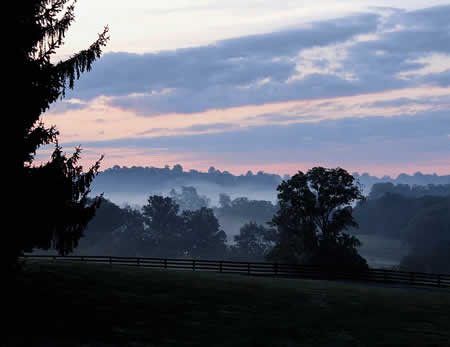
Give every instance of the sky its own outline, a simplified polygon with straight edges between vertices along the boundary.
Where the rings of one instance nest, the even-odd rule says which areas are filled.
[[[47,126],[55,125],[60,133],[59,141],[68,154],[81,144],[83,165],[90,165],[103,153],[102,170],[112,166],[162,166],[180,164],[186,169],[207,170],[210,166],[237,174],[244,173],[248,170],[289,175],[315,166],[338,167],[379,176],[414,172],[450,174],[450,20],[450,1],[381,1],[355,0],[287,1],[249,0],[207,1],[199,0],[145,1],[77,0],[75,15],[76,21],[69,30],[64,46],[57,51],[56,62],[88,46],[108,24],[110,29],[110,39],[103,55],[64,98],[52,105],[41,118]],[[52,148],[44,147],[38,153],[37,160],[47,159]]]

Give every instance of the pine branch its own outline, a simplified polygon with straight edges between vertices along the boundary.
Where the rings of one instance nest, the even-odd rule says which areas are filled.
[[[64,7],[69,1],[73,1],[73,6],[77,0],[41,0],[38,5],[39,7],[38,12],[37,19],[41,24],[45,24],[53,20],[54,17],[60,12],[61,12]]]
[[[53,22],[42,28],[42,39],[39,43],[38,57],[43,60],[50,61],[50,56],[55,53],[55,50],[61,46],[65,37],[67,31],[69,27],[75,19],[74,14],[74,4],[68,7],[66,12],[63,17],[59,20],[53,23]]]
[[[44,124],[41,122],[31,130],[27,135],[23,142],[22,156],[24,154],[24,161],[31,165],[32,162],[37,149],[42,145],[51,143],[56,141],[56,138],[59,133],[54,126],[49,128],[45,128]]]
[[[65,61],[58,63],[54,68],[59,77],[62,87],[62,96],[65,96],[65,91],[67,83],[70,89],[73,89],[75,79],[79,79],[81,73],[91,70],[92,64],[95,60],[101,56],[102,51],[102,47],[106,46],[107,41],[109,40],[109,36],[107,34],[109,30],[108,26],[106,26],[95,42],[86,50],[81,51]]]

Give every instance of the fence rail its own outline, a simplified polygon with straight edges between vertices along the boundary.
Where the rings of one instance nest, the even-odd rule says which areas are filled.
[[[318,266],[310,265],[297,265],[277,263],[252,262],[234,261],[190,259],[158,258],[134,257],[100,256],[67,256],[45,255],[25,255],[24,259],[46,259],[56,261],[77,261],[94,263],[115,264],[119,265],[194,271],[205,271],[223,273],[234,273],[255,276],[281,277],[315,279],[344,280],[363,281],[396,284],[403,284],[419,286],[445,287],[450,288],[450,274],[435,274],[416,272],[411,272],[382,269],[372,269],[356,272],[343,269],[325,269]]]

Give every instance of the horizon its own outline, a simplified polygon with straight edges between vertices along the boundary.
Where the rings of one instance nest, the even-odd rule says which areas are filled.
[[[267,172],[263,170],[254,171],[250,169],[240,172],[234,173],[228,170],[224,169],[222,170],[219,168],[212,166],[205,170],[204,171],[192,168],[187,168],[182,165],[178,163],[174,165],[165,165],[160,167],[152,166],[140,166],[136,165],[132,166],[124,166],[114,165],[99,171],[99,174],[108,170],[121,169],[132,169],[136,168],[151,169],[163,169],[167,166],[172,171],[176,165],[181,165],[183,173],[188,173],[194,171],[200,173],[208,174],[209,168],[213,168],[221,173],[227,172],[235,176],[245,176],[249,170],[251,171],[253,176],[256,176],[260,171],[264,174],[271,175],[279,175],[282,179],[284,175],[289,175],[291,176],[299,171],[306,173],[309,169],[307,170],[299,170],[293,174],[287,173],[280,174],[275,172]],[[441,175],[434,172],[432,173],[424,173],[419,171],[412,173],[402,172],[396,175],[388,175],[388,174],[380,176],[376,175],[366,172],[351,171],[345,170],[354,176],[358,175],[359,177],[367,175],[370,177],[374,177],[378,179],[388,179],[396,180],[402,175],[406,175],[410,177],[419,176],[421,175],[424,176],[450,177],[450,174]]]

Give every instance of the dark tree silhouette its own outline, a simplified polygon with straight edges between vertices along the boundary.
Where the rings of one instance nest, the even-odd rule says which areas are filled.
[[[194,258],[220,258],[226,255],[226,235],[224,231],[220,229],[219,223],[212,209],[204,207],[194,211],[190,210],[183,211],[182,217],[184,222],[182,243],[185,248],[185,255]]]
[[[420,203],[420,208],[414,208],[415,215],[409,220],[407,226],[401,231],[402,239],[410,245],[411,250],[407,257],[403,258],[400,265],[407,270],[412,271],[442,273],[446,273],[450,274],[450,196],[445,197],[435,196],[427,196],[417,199],[415,204]],[[411,206],[415,202],[412,201]]]
[[[243,225],[240,229],[239,234],[234,236],[235,245],[231,247],[232,256],[241,259],[256,261],[263,261],[265,257],[273,247],[277,239],[276,231],[272,228],[268,228],[263,225],[258,224],[254,222],[250,222]]]
[[[102,248],[107,248],[107,244],[111,242],[114,232],[119,229],[123,229],[123,227],[127,222],[126,210],[121,208],[109,200],[104,198],[102,198],[100,207],[96,211],[95,216],[89,223],[86,228],[86,237],[80,240],[80,244],[77,251],[95,249],[95,251],[90,252],[90,254],[103,255],[104,252],[99,251]]]
[[[80,149],[76,148],[75,152],[69,159],[62,153],[61,148],[57,145],[51,159],[47,164],[36,167],[30,170],[30,179],[37,184],[30,187],[29,194],[35,202],[41,204],[28,211],[28,216],[33,216],[32,220],[37,222],[27,238],[23,240],[24,250],[30,252],[34,248],[48,249],[52,248],[58,250],[61,255],[65,255],[73,251],[78,244],[79,239],[83,236],[83,231],[93,216],[101,200],[98,198],[88,204],[89,187],[99,167],[99,161],[86,173],[82,174],[82,167],[77,165],[80,155]]]
[[[98,38],[88,49],[80,51],[64,61],[53,63],[51,58],[59,47],[63,45],[66,32],[74,20],[74,1],[62,0],[31,0],[10,3],[12,10],[8,11],[7,22],[14,33],[9,41],[6,53],[8,70],[14,72],[14,77],[9,81],[6,102],[14,107],[15,113],[8,116],[8,134],[14,145],[9,148],[7,166],[14,187],[18,187],[20,200],[12,206],[20,206],[23,216],[6,236],[7,239],[1,252],[5,259],[2,263],[7,266],[14,266],[22,253],[35,247],[53,247],[63,254],[71,251],[76,245],[85,225],[94,212],[98,201],[88,206],[86,198],[90,184],[100,166],[98,161],[85,174],[77,163],[80,156],[79,147],[71,158],[66,158],[56,141],[58,132],[54,126],[46,127],[39,118],[58,98],[65,96],[66,88],[73,88],[75,79],[79,78],[80,74],[91,69],[93,63],[101,54],[101,49],[108,39],[106,26]],[[46,164],[36,167],[33,162],[37,149],[42,145],[56,142],[56,148],[51,158]]]
[[[182,252],[180,245],[183,234],[183,220],[179,214],[179,206],[174,200],[169,197],[155,195],[148,198],[148,203],[143,208],[143,215],[145,223],[148,227],[150,237],[154,244],[155,251],[155,255],[166,256],[179,256]]]
[[[108,254],[116,254],[120,256],[146,256],[152,252],[154,245],[154,241],[145,228],[145,221],[140,211],[128,206],[121,210],[125,218],[124,224],[112,232],[112,247]]]
[[[268,256],[268,260],[273,260],[329,266],[367,267],[366,261],[358,254],[356,249],[360,244],[359,240],[342,232],[346,229],[357,225],[352,216],[351,203],[363,199],[360,186],[355,182],[355,178],[342,168],[330,169],[315,167],[305,174],[300,171],[290,179],[281,183],[278,188],[279,209],[273,218],[272,225],[278,228],[279,241]]]

